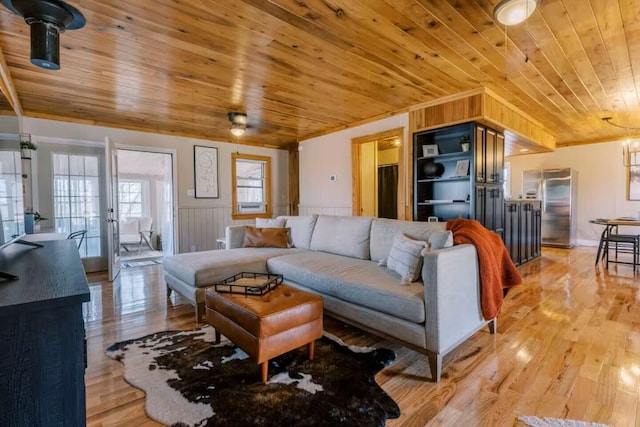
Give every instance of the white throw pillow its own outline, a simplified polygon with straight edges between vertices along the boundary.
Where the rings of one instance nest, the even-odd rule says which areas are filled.
[[[256,228],[284,228],[286,222],[285,218],[256,218],[255,223],[256,221]]]
[[[429,244],[428,247],[432,250],[436,250],[454,246],[453,245],[453,235],[450,229],[446,231],[437,231],[432,233],[428,240]]]
[[[387,268],[394,271],[400,275],[402,279],[401,284],[408,284],[417,280],[420,276],[423,258],[422,251],[426,247],[427,243],[423,241],[414,240],[402,233],[398,233],[395,237],[387,260]]]

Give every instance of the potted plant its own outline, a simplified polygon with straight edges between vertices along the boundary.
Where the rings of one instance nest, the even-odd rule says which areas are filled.
[[[471,140],[469,135],[463,135],[465,136],[461,136],[459,139],[461,146],[461,150],[464,152],[469,151],[470,145]]]
[[[29,139],[25,139],[20,141],[21,157],[21,158],[26,159],[31,159],[31,150],[36,150],[37,148],[35,144]]]
[[[49,219],[45,217],[44,217],[37,211],[35,211],[33,215],[34,215],[34,221],[36,229],[39,229],[40,225],[39,226],[40,221]]]

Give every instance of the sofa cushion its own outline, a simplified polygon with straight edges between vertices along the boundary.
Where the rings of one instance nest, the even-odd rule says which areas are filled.
[[[260,228],[249,226],[244,226],[244,240],[243,247],[263,247],[288,248],[288,228]]]
[[[320,215],[316,222],[311,241],[310,249],[316,251],[320,251],[362,259],[370,259],[369,245],[372,217],[344,216],[336,216]]]
[[[269,272],[283,275],[285,280],[294,282],[312,291],[332,296],[341,300],[382,312],[411,322],[420,323],[425,321],[424,289],[421,282],[412,283],[408,286],[398,286],[400,278],[396,273],[371,261],[357,259],[321,252],[305,252],[271,258],[266,262]]]
[[[437,231],[445,231],[445,222],[419,222],[396,220],[390,219],[374,218],[371,227],[371,233],[370,252],[371,260],[378,261],[387,259],[395,237],[399,233],[403,233],[413,239],[416,240],[428,241],[431,234]]]
[[[163,261],[163,270],[188,285],[197,287],[210,286],[233,275],[244,271],[249,272],[266,273],[266,260],[272,257],[287,254],[301,252],[305,250],[290,248],[236,248],[222,251],[218,250],[186,253],[165,257]]]
[[[426,242],[412,239],[402,233],[398,233],[395,238],[387,260],[387,267],[400,275],[402,284],[406,285],[417,280],[420,276],[423,257],[422,252],[427,245]]]
[[[285,226],[290,229],[290,236],[292,245],[297,248],[309,249],[312,235],[317,219],[317,214],[305,216],[280,216],[276,219],[285,219]]]

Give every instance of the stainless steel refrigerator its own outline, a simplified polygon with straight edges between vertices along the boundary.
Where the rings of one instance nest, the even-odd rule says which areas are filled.
[[[542,201],[542,208],[541,243],[546,246],[571,247],[575,246],[577,225],[576,221],[577,203],[577,171],[568,168],[552,169],[530,170],[523,171],[523,196],[527,199],[537,199]]]

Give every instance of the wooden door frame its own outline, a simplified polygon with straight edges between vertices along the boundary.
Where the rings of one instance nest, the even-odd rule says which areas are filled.
[[[361,162],[359,145],[370,142],[395,137],[399,138],[398,184],[397,217],[402,220],[406,219],[405,205],[406,195],[405,189],[407,180],[406,171],[406,147],[404,134],[405,130],[404,126],[376,133],[362,136],[351,139],[352,171],[352,215],[356,216],[360,215],[361,208],[360,173]]]

